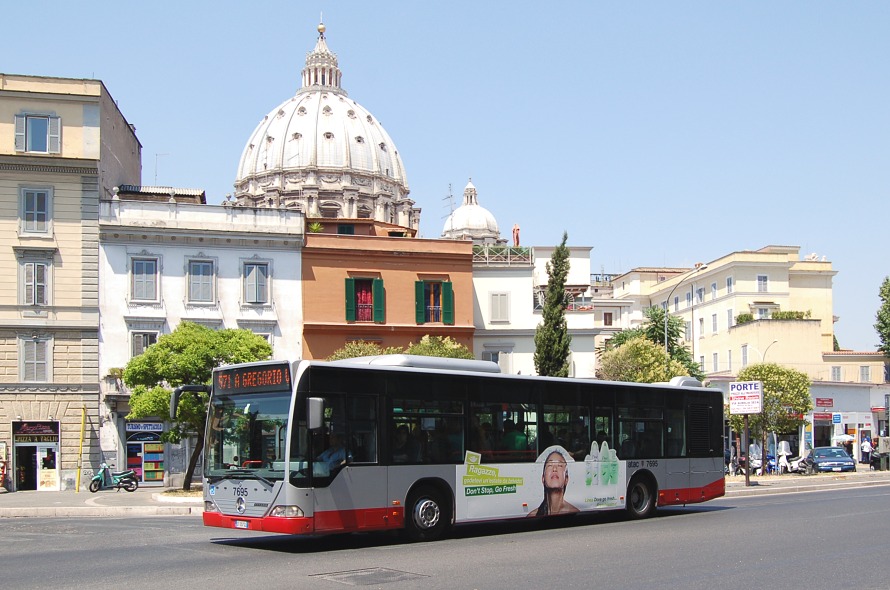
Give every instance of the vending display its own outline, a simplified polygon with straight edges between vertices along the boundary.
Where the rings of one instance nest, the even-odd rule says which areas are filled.
[[[126,468],[134,470],[140,482],[147,485],[163,485],[165,464],[164,443],[159,440],[162,432],[162,425],[158,423],[127,423],[127,429],[128,433],[126,446],[127,450],[127,463]]]

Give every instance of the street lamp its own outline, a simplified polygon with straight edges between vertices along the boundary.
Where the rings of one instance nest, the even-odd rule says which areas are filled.
[[[765,363],[765,358],[769,350],[772,346],[778,342],[778,340],[773,340],[766,348],[762,354],[761,355],[761,363]]]
[[[670,305],[670,298],[683,281],[698,272],[707,268],[709,266],[705,263],[698,263],[695,268],[687,272],[686,276],[683,276],[671,290],[668,295],[665,306],[664,315],[664,342],[665,352],[668,357],[668,362],[669,362],[668,337],[668,313]]]

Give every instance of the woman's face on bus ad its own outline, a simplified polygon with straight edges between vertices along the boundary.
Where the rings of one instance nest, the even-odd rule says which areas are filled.
[[[544,487],[550,489],[564,489],[567,485],[568,480],[567,469],[567,462],[560,453],[554,451],[548,456],[544,465],[543,477],[542,479]]]

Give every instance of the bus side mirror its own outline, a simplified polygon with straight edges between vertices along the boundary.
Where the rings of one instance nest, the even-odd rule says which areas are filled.
[[[322,398],[310,397],[307,401],[307,406],[308,428],[312,430],[320,429],[323,425],[324,411],[324,399]]]
[[[171,421],[175,421],[179,401],[182,391],[180,388],[175,388],[171,396],[170,401],[169,412]]]

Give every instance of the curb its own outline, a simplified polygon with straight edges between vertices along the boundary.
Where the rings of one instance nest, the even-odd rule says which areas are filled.
[[[890,485],[890,481],[886,480],[876,480],[874,481],[859,481],[835,482],[820,484],[789,485],[770,487],[769,484],[765,485],[757,485],[732,489],[727,488],[724,497],[740,497],[747,496],[792,493],[813,492],[824,491],[849,487],[862,487],[885,486]]]
[[[48,507],[4,508],[0,509],[0,518],[44,517],[48,518],[61,517],[120,517],[143,516],[200,516],[203,512],[203,507],[181,506],[152,506],[130,507],[99,507],[81,506],[79,507]]]

